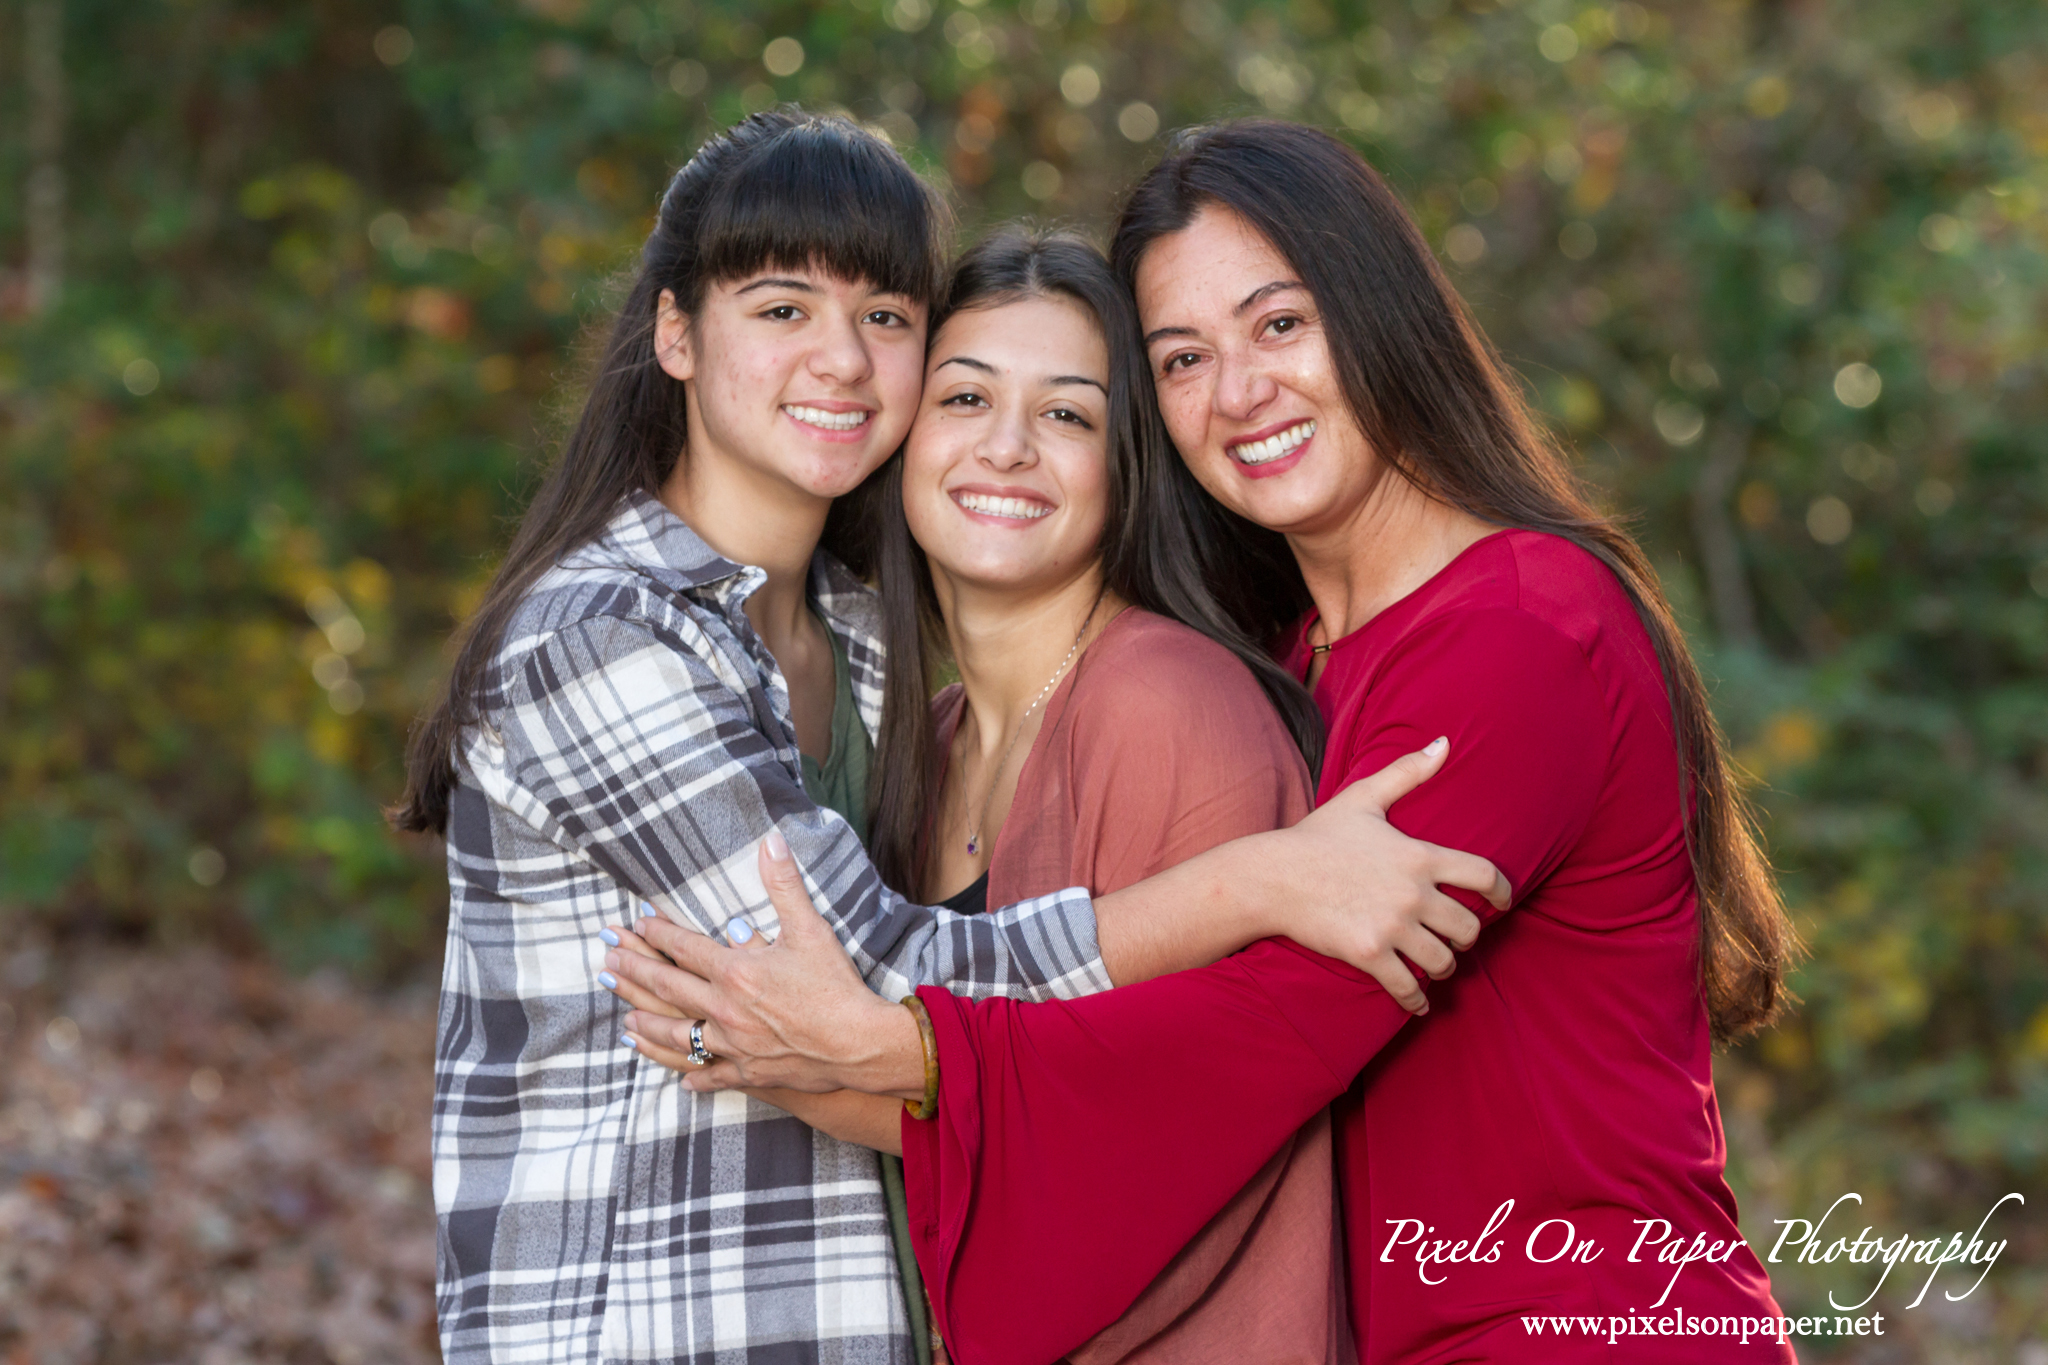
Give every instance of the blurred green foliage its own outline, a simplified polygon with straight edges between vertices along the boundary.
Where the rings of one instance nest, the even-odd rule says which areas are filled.
[[[2008,1188],[2048,1198],[2048,335],[2048,10],[2022,0],[1706,3],[956,0],[302,3],[28,0],[0,14],[0,520],[0,914],[79,925],[251,937],[288,959],[396,970],[435,951],[442,894],[438,852],[385,833],[377,809],[399,790],[399,746],[576,390],[573,341],[645,231],[663,179],[705,133],[778,100],[845,109],[883,129],[955,194],[968,227],[1027,212],[1100,228],[1165,129],[1234,113],[1271,112],[1344,131],[1400,186],[1486,325],[1617,506],[1632,509],[1692,623],[1811,950],[1794,1018],[1725,1060],[1722,1098],[1753,1238],[1854,1188],[1880,1230],[1967,1227]],[[1950,1359],[2046,1335],[2048,1232],[2006,1211],[2018,1241],[1984,1293],[1908,1319]],[[61,186],[61,266],[31,220]],[[1780,1272],[1789,1305],[1842,1283]]]

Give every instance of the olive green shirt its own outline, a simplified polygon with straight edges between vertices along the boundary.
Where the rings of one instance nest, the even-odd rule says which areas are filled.
[[[865,844],[867,836],[867,791],[874,750],[853,695],[850,666],[842,640],[821,620],[833,650],[834,692],[827,757],[822,764],[808,754],[801,754],[803,784],[806,792],[817,805],[842,815]]]

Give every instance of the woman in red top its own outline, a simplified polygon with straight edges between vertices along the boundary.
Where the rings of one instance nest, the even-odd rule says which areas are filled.
[[[1338,1168],[1355,1337],[1366,1361],[1791,1359],[1762,1266],[1739,1234],[1712,1083],[1711,1047],[1772,1017],[1793,938],[1729,777],[1701,682],[1643,554],[1576,486],[1390,191],[1356,155],[1323,133],[1251,122],[1190,133],[1132,194],[1113,254],[1136,294],[1163,414],[1183,458],[1219,504],[1288,538],[1310,606],[1287,651],[1330,723],[1321,798],[1432,734],[1451,738],[1451,762],[1392,812],[1408,833],[1490,855],[1516,887],[1451,981],[1431,986],[1431,1015],[1415,1023],[1356,971],[1274,939],[1212,966],[1063,1004],[969,1003],[927,990],[941,1080],[935,1121],[903,1123],[913,1230],[942,1331],[962,1363],[1051,1361],[1109,1321],[1307,1114],[1336,1098]],[[704,982],[683,1004],[717,1020],[727,1062],[691,1082],[706,1089],[745,1075],[806,1087],[862,1081],[905,1098],[925,1094],[925,1066],[896,1009],[856,998],[850,973],[785,928],[789,942],[734,971],[734,949],[667,943]]]

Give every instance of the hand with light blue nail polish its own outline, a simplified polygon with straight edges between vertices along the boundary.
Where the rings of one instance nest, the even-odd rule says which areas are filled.
[[[616,932],[609,928],[600,929],[599,937],[607,946],[617,948],[620,944],[620,939]]]

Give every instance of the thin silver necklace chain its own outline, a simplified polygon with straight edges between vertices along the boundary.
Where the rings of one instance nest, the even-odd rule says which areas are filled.
[[[978,814],[971,823],[965,850],[971,856],[977,855],[980,847],[981,825],[987,814],[1002,775],[1033,713],[1046,699],[1078,655],[1103,596],[1099,593],[1075,638],[1074,643],[1049,680],[1020,716],[1016,731],[994,769],[992,778]]]

